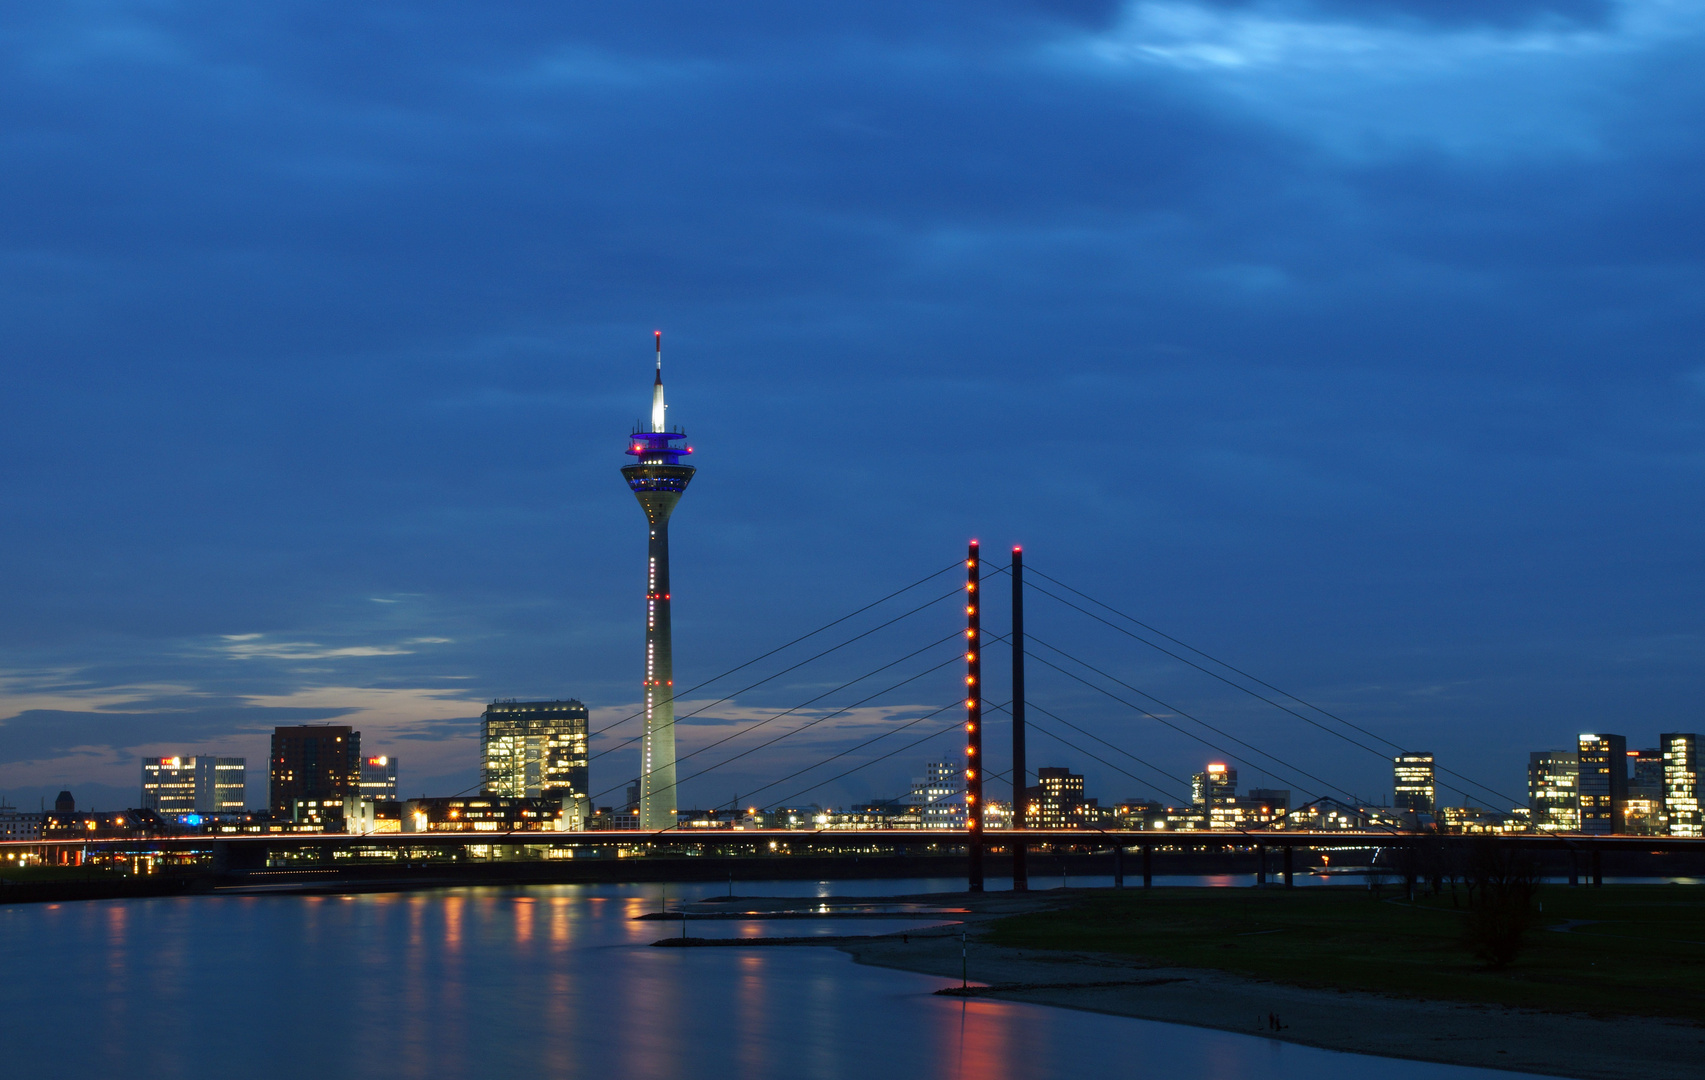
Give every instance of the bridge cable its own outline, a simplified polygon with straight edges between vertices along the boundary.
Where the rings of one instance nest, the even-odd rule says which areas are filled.
[[[950,592],[941,595],[886,622],[861,633],[817,654],[721,698],[673,719],[669,726],[673,727],[682,720],[701,714],[718,705],[728,702],[743,693],[761,686],[859,640],[897,623],[946,599],[960,595],[964,591],[958,587]],[[641,740],[645,737],[645,732],[638,734],[612,746],[605,747],[588,756],[588,762],[606,754],[616,751]],[[633,716],[600,729],[600,734]],[[669,700],[672,704],[680,695],[672,695]],[[955,637],[959,632],[947,636]],[[632,716],[642,715],[643,711]]]
[[[1301,705],[1403,753],[1402,745],[1301,698],[1129,615],[1033,567],[1032,573],[1144,629]],[[1353,739],[1298,712],[1146,639],[1038,586],[1027,582],[1027,586],[1197,670],[1375,755],[1389,761],[1388,755]],[[1508,795],[1464,775],[1440,766],[1435,761],[1435,769],[1501,799],[1517,802]],[[1470,793],[1452,785],[1445,785],[1468,799]]]
[[[671,696],[671,702],[684,695],[710,685],[730,675],[789,648],[818,634],[922,585],[948,571],[961,567],[962,561],[957,561],[879,599],[819,627],[763,654],[734,667]],[[589,736],[603,733],[644,714],[642,709],[619,720],[614,721],[595,732],[590,732]],[[951,595],[957,594],[960,590],[956,589]],[[818,656],[825,655],[828,650]],[[785,674],[786,670],[777,674]]]
[[[1337,786],[1185,712],[1170,705],[1031,635],[1026,635],[1030,640],[1051,650],[1154,702],[1165,710],[1189,720],[1279,764],[1294,773],[1308,778],[1330,790],[1337,791],[1354,801],[1354,796]],[[1269,773],[1273,771],[1237,755],[1089,681],[1026,649],[1026,654],[1046,665],[1136,711],[1218,752],[1241,762],[1258,772]],[[1305,786],[1297,785],[1313,796],[1320,794]]]

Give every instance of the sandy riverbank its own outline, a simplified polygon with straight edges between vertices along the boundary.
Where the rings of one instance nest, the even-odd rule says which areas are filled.
[[[1132,957],[1010,948],[979,941],[982,930],[994,919],[1051,903],[1046,893],[1020,897],[1004,894],[887,898],[971,909],[961,917],[969,934],[969,977],[988,986],[978,996],[1059,1006],[1275,1038],[1332,1050],[1596,1080],[1705,1079],[1705,1025],[1636,1017],[1608,1018],[1297,987],[1209,970],[1154,966]],[[834,940],[774,939],[772,944],[833,944],[861,963],[959,979],[961,968],[959,927],[947,927],[900,934]],[[799,903],[780,899],[739,904],[748,911]],[[1269,1015],[1284,1025],[1276,1034],[1269,1029]]]

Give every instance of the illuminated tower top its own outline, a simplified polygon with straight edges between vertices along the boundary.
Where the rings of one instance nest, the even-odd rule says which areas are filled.
[[[680,458],[693,452],[691,447],[674,445],[687,437],[679,427],[669,431],[667,424],[664,385],[661,370],[661,330],[655,333],[657,361],[649,428],[643,424],[636,425],[626,454],[636,457],[641,466],[667,466],[685,470],[685,477],[670,476],[668,471],[639,474],[628,472],[629,481],[637,496],[649,491],[672,491],[677,495],[684,490],[692,472],[690,467],[681,465]]]

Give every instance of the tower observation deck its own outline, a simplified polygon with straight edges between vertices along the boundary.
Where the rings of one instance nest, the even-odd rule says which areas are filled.
[[[625,453],[637,460],[621,470],[646,515],[649,527],[644,678],[644,724],[640,786],[640,827],[650,832],[675,827],[677,808],[668,525],[672,512],[697,470],[680,462],[682,457],[692,453],[682,429],[667,427],[661,364],[661,331],[656,334],[657,364],[650,423],[636,425]]]

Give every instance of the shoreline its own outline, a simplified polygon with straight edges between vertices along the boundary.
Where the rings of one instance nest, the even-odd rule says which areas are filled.
[[[1002,917],[1054,906],[1059,901],[1044,894],[937,894],[925,897],[888,897],[882,901],[920,901],[971,909],[954,915],[963,926],[870,936],[658,940],[657,946],[786,947],[805,945],[837,948],[862,964],[954,979],[961,975],[961,928],[968,938],[970,988],[947,987],[937,993],[1046,1005],[1251,1035],[1341,1052],[1590,1080],[1705,1079],[1705,1024],[1640,1016],[1611,1017],[1297,986],[1208,969],[1165,966],[1130,956],[998,946],[981,939],[989,924]],[[797,898],[752,899],[742,906],[754,914],[798,904]],[[844,898],[848,906],[877,902],[877,898]],[[1271,1031],[1269,1017],[1276,1017],[1283,1028]]]

